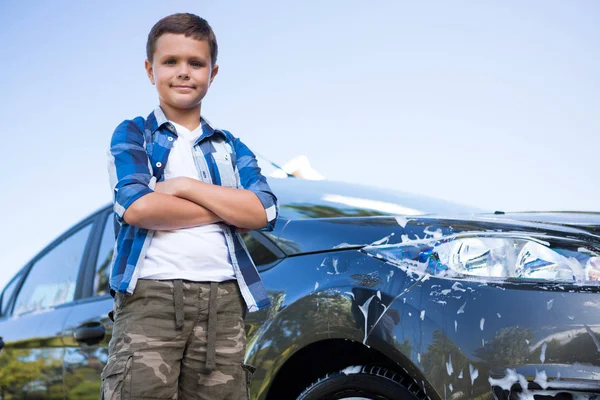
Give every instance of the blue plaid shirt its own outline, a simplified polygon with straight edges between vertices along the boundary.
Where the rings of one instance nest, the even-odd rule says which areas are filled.
[[[123,216],[128,207],[139,198],[153,191],[157,181],[163,180],[163,173],[170,151],[177,136],[175,129],[159,107],[150,114],[146,120],[140,117],[122,122],[116,129],[111,140],[109,159],[109,174],[113,195],[114,211],[121,226],[118,234],[111,266],[110,287],[115,291],[132,294],[138,281],[139,273],[154,231],[130,225],[124,221]],[[192,151],[198,174],[198,179],[207,183],[236,188],[250,190],[259,198],[266,212],[268,224],[263,230],[273,230],[278,213],[277,201],[259,167],[253,153],[237,138],[227,131],[214,129],[205,120],[201,118],[202,134],[195,142]],[[270,302],[260,277],[239,233],[233,227],[221,222],[234,271],[242,294],[250,312],[269,306]]]

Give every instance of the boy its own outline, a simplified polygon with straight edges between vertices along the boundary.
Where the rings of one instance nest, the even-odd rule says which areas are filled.
[[[244,318],[246,310],[252,312],[270,305],[267,293],[239,234],[240,230],[273,229],[278,210],[277,200],[260,171],[253,153],[239,140],[226,131],[214,129],[201,115],[201,103],[218,71],[216,37],[205,20],[193,14],[175,14],[159,20],[149,33],[145,66],[148,77],[157,90],[160,106],[145,119],[140,117],[120,123],[111,140],[109,172],[114,193],[114,209],[120,225],[111,272],[110,285],[115,294],[113,335],[109,345],[109,358],[102,375],[101,399],[249,399],[250,366],[242,365],[245,348]]]

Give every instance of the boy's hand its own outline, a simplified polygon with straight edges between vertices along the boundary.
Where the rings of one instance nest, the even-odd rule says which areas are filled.
[[[195,179],[187,177],[177,177],[157,183],[155,187],[156,192],[173,196],[190,201],[210,211],[219,217],[222,221],[239,228],[254,229],[260,229],[268,224],[266,212],[258,196],[249,190],[244,190],[211,184]]]
[[[189,187],[190,182],[191,178],[185,177],[175,177],[177,178],[168,179],[161,182],[157,182],[155,187],[155,191],[160,193],[182,198],[185,198],[184,194]],[[252,230],[250,229],[235,227],[236,231],[242,234],[248,233]]]
[[[170,195],[178,197],[182,197],[181,194],[184,190],[186,185],[189,178],[185,177],[175,177],[177,178],[168,179],[161,182],[157,182],[155,187],[155,191],[161,193]]]

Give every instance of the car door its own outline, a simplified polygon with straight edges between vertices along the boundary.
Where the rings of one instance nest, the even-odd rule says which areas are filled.
[[[17,276],[7,287],[9,293],[5,292],[7,299],[5,314],[0,321],[0,335],[3,339],[3,348],[0,357],[0,394],[3,399],[20,398],[43,399],[64,399],[63,384],[63,368],[62,364],[64,349],[60,333],[70,311],[70,307],[77,298],[81,279],[81,267],[86,261],[94,220],[91,218],[77,225],[46,248],[23,270]]]
[[[98,240],[90,248],[90,260],[81,299],[72,307],[72,312],[68,315],[64,330],[63,339],[66,347],[64,359],[64,376],[66,399],[97,399],[100,388],[100,374],[108,358],[108,346],[112,331],[112,322],[108,317],[108,312],[112,310],[113,302],[108,289],[109,265],[113,255],[115,239],[114,219],[110,209],[102,215],[102,230]],[[244,240],[259,270],[276,265],[283,257],[283,253],[259,232],[251,232],[244,235]],[[260,322],[250,317],[246,328],[247,332],[251,331],[251,326]]]
[[[111,338],[112,322],[108,317],[108,313],[112,308],[113,300],[109,293],[108,281],[109,277],[109,265],[112,257],[115,240],[115,233],[112,213],[107,209],[101,215],[99,222],[101,229],[98,233],[98,237],[90,247],[90,260],[83,278],[81,299],[72,307],[72,312],[68,315],[62,336],[66,347],[64,357],[64,380],[65,398],[75,400],[98,399],[100,388],[100,374],[107,361],[108,355],[108,344]]]

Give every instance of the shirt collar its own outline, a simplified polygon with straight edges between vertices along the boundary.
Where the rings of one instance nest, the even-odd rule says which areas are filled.
[[[147,127],[151,132],[153,134],[166,123],[170,128],[172,125],[168,120],[160,106],[159,106],[147,117]],[[196,142],[208,137],[212,136],[214,133],[218,133],[226,137],[225,133],[218,129],[213,128],[211,124],[203,117],[201,116],[200,120],[202,128],[202,133]],[[172,132],[176,134],[174,127]]]

